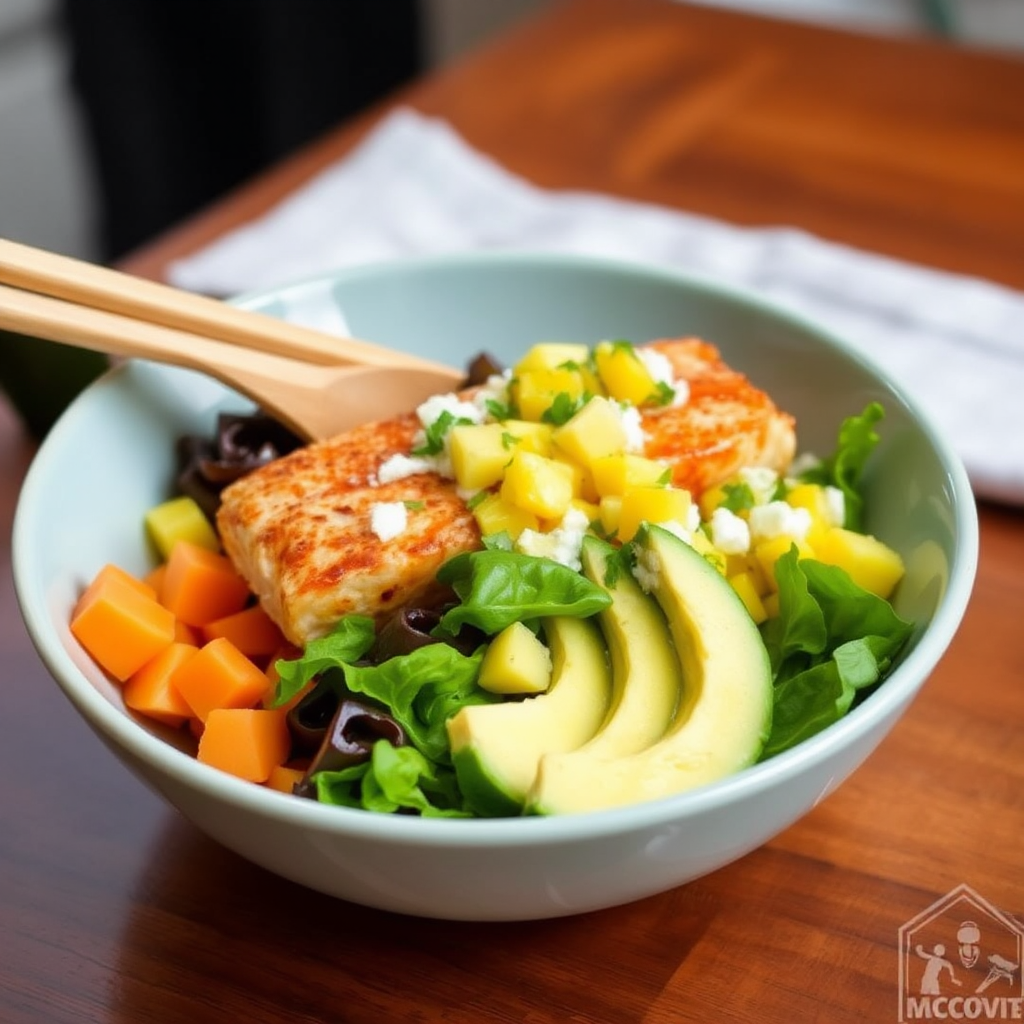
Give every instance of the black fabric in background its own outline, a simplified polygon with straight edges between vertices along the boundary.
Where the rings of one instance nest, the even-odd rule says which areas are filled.
[[[71,82],[84,122],[101,203],[98,227],[101,260],[111,262],[199,209],[265,167],[413,78],[423,67],[422,23],[418,0],[63,0],[60,11],[72,59]]]

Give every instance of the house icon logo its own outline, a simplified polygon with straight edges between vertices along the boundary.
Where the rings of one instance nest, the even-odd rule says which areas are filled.
[[[899,1021],[934,1020],[1023,1020],[1024,1012],[1024,925],[988,902],[970,887],[962,883],[899,928]]]

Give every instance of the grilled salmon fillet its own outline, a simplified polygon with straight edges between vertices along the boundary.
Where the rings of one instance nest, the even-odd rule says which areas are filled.
[[[378,481],[377,471],[392,455],[409,453],[421,424],[412,413],[392,420],[373,423],[298,450],[243,477],[224,490],[216,521],[225,551],[286,637],[298,646],[329,632],[345,614],[364,614],[380,619],[392,610],[434,596],[436,571],[449,556],[480,547],[480,534],[474,518],[452,482],[432,472],[415,473],[387,483]],[[673,462],[673,483],[698,495],[744,466],[769,466],[782,472],[795,454],[793,418],[778,410],[769,397],[724,363],[716,347],[696,338],[651,342],[671,362],[677,377],[689,383],[689,400],[681,405],[643,411],[647,456]],[[386,542],[379,539],[370,522],[375,505],[401,501],[409,509],[404,530]]]

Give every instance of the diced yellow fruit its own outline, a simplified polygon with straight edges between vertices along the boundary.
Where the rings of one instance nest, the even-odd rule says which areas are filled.
[[[749,572],[759,597],[763,597],[772,590],[760,562],[753,553],[739,555],[727,555],[726,560],[726,575],[731,576]]]
[[[670,468],[664,463],[631,453],[620,452],[595,459],[591,464],[594,485],[599,496],[614,495],[622,495],[631,488],[638,487],[667,486]]]
[[[596,459],[626,450],[627,436],[619,411],[613,403],[605,398],[598,396],[593,398],[564,424],[556,428],[553,434],[553,441],[556,447],[569,458],[586,466],[591,466]]]
[[[762,596],[761,600],[767,618],[774,618],[779,615],[780,607],[780,601],[778,592],[776,591]]]
[[[449,433],[449,448],[453,471],[458,485],[465,490],[479,490],[488,488],[501,480],[505,467],[511,459],[516,442],[512,439],[501,422],[476,425],[459,425],[452,427]]]
[[[752,573],[748,571],[728,576],[729,582],[743,602],[755,623],[760,624],[768,617],[765,607],[757,588],[757,584]]]
[[[753,553],[771,591],[776,591],[778,588],[774,570],[776,561],[795,544],[797,546],[799,558],[814,558],[816,553],[809,543],[805,541],[798,541],[788,536],[780,536],[760,541],[754,546]]]
[[[636,352],[632,345],[613,342],[601,342],[595,347],[594,356],[598,372],[607,393],[615,399],[639,406],[650,400],[657,400],[657,384]]]
[[[625,543],[632,538],[643,521],[659,524],[670,522],[686,524],[692,502],[690,493],[686,490],[662,486],[631,487],[623,494],[618,532],[618,538]]]
[[[516,451],[505,471],[500,493],[504,500],[543,519],[561,518],[574,497],[572,469],[568,464],[531,453]]]
[[[504,694],[534,694],[544,692],[551,685],[552,663],[549,649],[523,622],[515,622],[498,633],[488,646],[481,662],[478,680],[480,687],[493,693]]]
[[[539,530],[539,521],[537,516],[502,499],[498,493],[487,495],[474,509],[473,513],[482,535],[489,536],[506,532],[514,541],[526,529]]]
[[[500,424],[506,432],[518,441],[518,449],[550,457],[552,450],[552,436],[554,428],[552,424],[518,419],[508,419]]]
[[[533,345],[516,365],[512,374],[517,375],[526,371],[556,369],[568,363],[585,364],[589,357],[589,346],[584,343],[558,342],[542,342]]]
[[[691,534],[691,545],[696,550],[723,575],[727,575],[727,558],[722,552],[718,550],[703,531],[697,530]]]
[[[219,552],[220,542],[215,530],[197,503],[191,497],[183,496],[166,501],[150,509],[144,517],[145,526],[161,557],[166,560],[175,544],[180,540],[185,540],[212,551]]]
[[[609,536],[617,534],[621,515],[622,497],[617,495],[601,497],[599,504],[599,519],[604,532]]]
[[[788,492],[785,499],[788,504],[793,507],[806,509],[811,515],[811,526],[807,536],[808,541],[814,546],[834,524],[830,521],[825,489],[821,484],[803,483],[797,485]]]
[[[583,498],[574,498],[569,507],[575,509],[585,514],[590,522],[594,522],[600,518],[600,508],[598,504]]]
[[[510,383],[510,395],[522,419],[535,422],[542,421],[543,415],[551,406],[559,394],[565,393],[573,400],[580,398],[585,390],[582,376],[578,370],[566,368],[527,370],[513,377]]]
[[[816,557],[823,562],[841,567],[847,571],[853,580],[863,588],[884,598],[888,598],[904,573],[904,564],[899,554],[874,536],[862,534],[839,527],[833,527],[827,531],[815,547]]]

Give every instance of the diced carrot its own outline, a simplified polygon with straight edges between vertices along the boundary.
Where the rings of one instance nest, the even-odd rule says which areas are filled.
[[[162,592],[163,584],[166,574],[166,562],[162,562],[154,568],[143,578],[144,582],[153,588],[157,600],[162,602]]]
[[[98,664],[116,679],[123,682],[174,641],[174,615],[140,587],[146,586],[135,580],[126,580],[122,572],[103,570],[77,605],[70,624],[71,632]]]
[[[176,543],[169,556],[162,591],[162,602],[180,619],[190,626],[200,626],[242,610],[249,597],[249,592],[246,582],[236,571],[227,556],[209,550],[191,542],[182,540]]]
[[[253,782],[266,782],[274,769],[285,762],[290,751],[290,736],[284,715],[277,711],[243,708],[218,708],[210,712],[199,744],[197,756],[199,761]]]
[[[204,638],[201,632],[200,628],[187,625],[179,619],[175,619],[175,641],[190,644],[196,647],[201,647],[204,642]]]
[[[206,624],[201,629],[206,641],[220,636],[230,639],[238,649],[251,658],[265,657],[273,654],[280,649],[285,641],[280,629],[259,605],[254,605],[233,614],[222,617]]]
[[[303,780],[305,774],[304,770],[284,765],[278,765],[273,768],[266,782],[268,787],[288,794],[292,793],[295,785]]]
[[[108,578],[115,577],[121,581],[135,587],[142,594],[154,600],[158,600],[157,590],[146,580],[139,579],[116,565],[108,563],[102,567],[78,599],[72,613],[72,617],[77,614],[80,608],[91,599],[96,590],[100,589]]]
[[[177,668],[197,653],[198,647],[189,644],[174,642],[153,658],[127,680],[123,690],[125,705],[149,717],[175,727],[182,725],[192,714],[191,708],[170,681],[171,676]]]
[[[213,710],[228,708],[251,708],[259,701],[266,688],[266,678],[262,671],[226,638],[216,638],[202,647],[197,654],[180,665],[171,677],[171,683],[185,700],[194,715],[205,722]]]

